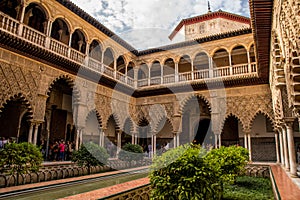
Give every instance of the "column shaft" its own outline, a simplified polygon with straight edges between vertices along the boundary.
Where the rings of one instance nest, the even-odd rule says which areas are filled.
[[[281,165],[284,166],[285,164],[284,154],[283,145],[283,138],[282,133],[279,129],[279,136],[280,150],[280,155]]]
[[[282,128],[283,138],[283,146],[284,154],[285,166],[286,170],[289,170],[290,168],[289,162],[289,158],[287,146],[287,136],[285,127]]]
[[[251,135],[252,134],[248,133],[248,143],[249,157],[249,161],[252,161],[252,152],[251,139]]]
[[[248,149],[248,146],[247,135],[248,134],[244,133],[244,148]]]
[[[35,144],[36,146],[37,142],[38,130],[39,124],[36,124],[35,127],[34,131],[33,144]]]
[[[30,127],[28,135],[28,143],[32,143],[32,139],[33,129],[34,124],[30,122]]]
[[[290,123],[287,123],[287,132],[288,148],[289,158],[290,168],[290,172],[292,176],[297,176],[297,172],[296,157],[295,151],[294,136],[292,127],[293,123],[292,122],[288,122]]]
[[[278,134],[279,133],[275,132],[275,138],[276,152],[277,163],[280,163],[279,149],[278,146]]]

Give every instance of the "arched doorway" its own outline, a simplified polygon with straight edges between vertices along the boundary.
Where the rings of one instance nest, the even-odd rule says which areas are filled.
[[[173,129],[172,125],[168,119],[164,117],[160,122],[157,127],[156,144],[156,151],[158,152],[160,151],[164,151],[163,147],[164,149],[167,145],[167,148],[170,148],[174,146],[174,142],[173,139],[174,139],[172,131]]]
[[[118,127],[113,115],[111,115],[108,120],[107,123],[107,128],[105,132],[105,146],[111,158],[112,157],[116,157],[117,155],[117,143],[118,143],[117,139],[118,139],[117,135],[117,131],[119,127]]]
[[[52,85],[46,104],[46,118],[48,118],[48,124],[50,132],[48,137],[46,136],[43,138],[48,138],[50,144],[60,140],[70,141],[73,142],[75,138],[75,127],[73,121],[72,104],[73,106],[72,94],[73,88],[69,85],[69,81],[63,78],[62,78],[55,81]],[[42,126],[45,127],[47,126]]]
[[[212,135],[211,126],[211,121],[208,117],[207,119],[201,119],[198,124],[195,125],[194,130],[194,138],[193,143],[195,144],[199,144],[204,146],[205,148],[207,144],[208,145],[212,145],[214,144]]]
[[[143,118],[139,121],[138,126],[138,144],[143,147],[144,150],[147,150],[148,145],[151,144],[151,137],[150,133],[151,129],[148,120],[144,118]]]
[[[240,142],[239,136],[242,129],[242,127],[240,123],[239,122],[238,118],[232,115],[227,118],[226,118],[221,135],[221,145],[223,146],[238,145],[243,146],[242,143],[242,142],[243,139],[241,135],[241,140]]]
[[[193,142],[198,144],[202,144],[205,140],[209,141],[211,136],[210,121],[211,117],[210,110],[209,106],[203,97],[197,96],[193,96],[186,104],[183,109],[182,126],[182,132],[180,135],[180,144],[184,144]]]
[[[92,110],[88,115],[86,119],[86,125],[84,130],[83,137],[82,139],[83,143],[89,142],[93,142],[93,143],[101,145],[100,142],[100,136],[101,120],[98,118],[100,118],[97,112],[98,111]]]
[[[252,123],[250,135],[251,137],[250,144],[251,142],[252,157],[252,161],[276,161],[276,152],[275,141],[274,132],[273,128],[272,123],[269,117],[262,113],[258,113],[254,119]]]
[[[133,124],[130,118],[127,118],[125,122],[124,127],[122,134],[121,146],[122,146],[128,143],[132,143],[132,136],[131,131],[132,133]]]
[[[7,139],[11,139],[17,142],[27,142],[28,140],[28,135],[30,127],[30,119],[32,119],[32,111],[28,103],[21,95],[18,95],[13,98],[9,100],[1,110],[0,115],[0,127],[1,125],[0,133],[0,137]]]

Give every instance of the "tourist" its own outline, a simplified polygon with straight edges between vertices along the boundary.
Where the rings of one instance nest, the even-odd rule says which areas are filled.
[[[59,145],[59,159],[60,161],[64,161],[65,159],[64,160],[65,154],[65,143],[62,139]]]

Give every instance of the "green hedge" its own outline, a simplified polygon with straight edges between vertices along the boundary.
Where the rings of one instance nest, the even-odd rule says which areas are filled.
[[[81,146],[78,151],[74,151],[72,155],[72,161],[77,163],[80,166],[84,166],[88,167],[88,172],[90,175],[90,167],[93,166],[102,166],[106,164],[109,157],[109,156],[105,148],[101,147],[98,145],[92,142],[89,142],[82,145]]]
[[[142,160],[144,156],[142,147],[139,145],[128,143],[123,146],[121,151],[119,153],[118,157],[120,160],[127,161],[137,161]]]
[[[184,145],[168,151],[160,156],[155,157],[151,166],[150,181],[152,189],[151,194],[151,199],[177,199],[181,200],[212,199],[221,199],[223,192],[223,183],[232,183],[238,175],[242,173],[247,162],[248,158],[248,151],[241,147],[231,146],[233,147],[223,147],[208,152],[200,146],[191,144],[192,145]]]

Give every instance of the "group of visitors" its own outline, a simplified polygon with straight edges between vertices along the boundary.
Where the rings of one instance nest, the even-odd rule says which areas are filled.
[[[55,142],[51,142],[49,145],[48,152],[48,158],[46,158],[46,146],[45,141],[42,141],[42,145],[41,143],[42,148],[42,152],[44,156],[44,158],[50,161],[62,161],[71,160],[72,154],[75,148],[75,146],[74,142],[70,142],[70,141],[65,142],[64,140],[56,140]]]

